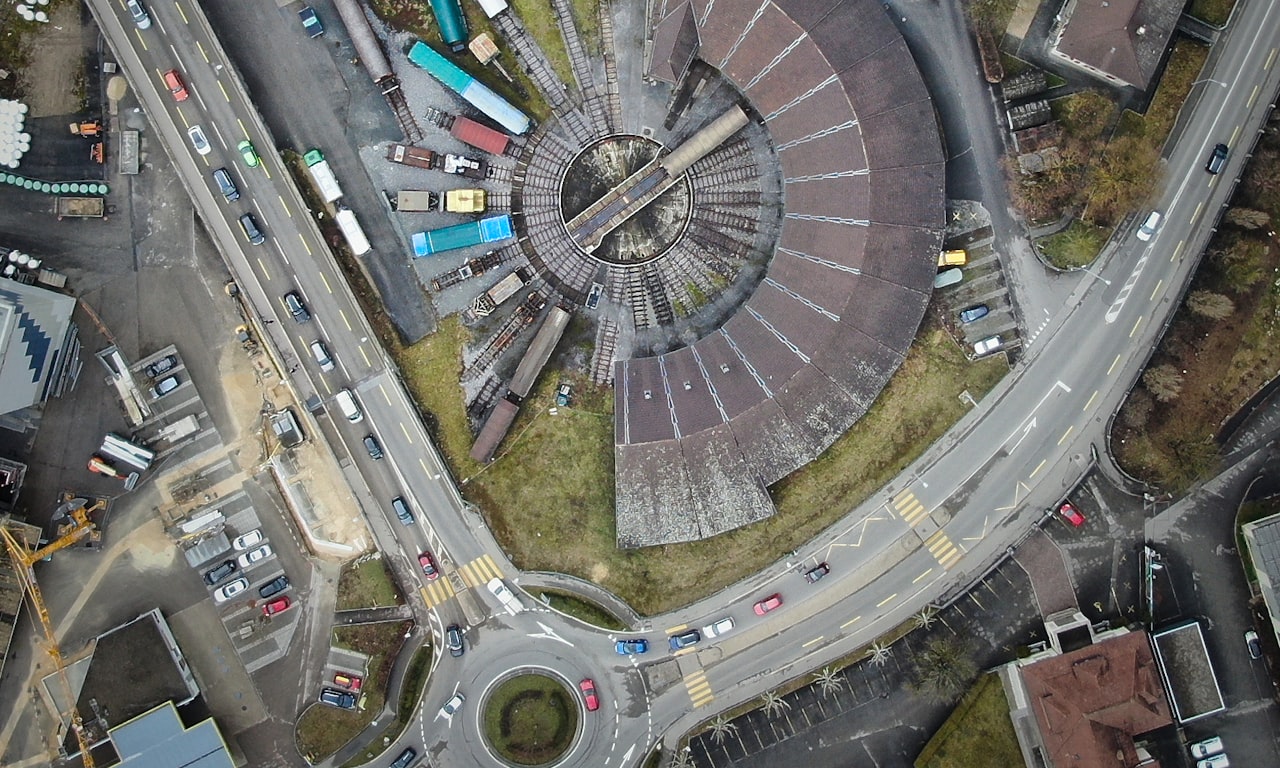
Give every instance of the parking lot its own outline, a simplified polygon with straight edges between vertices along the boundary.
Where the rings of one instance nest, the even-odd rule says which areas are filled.
[[[965,265],[949,267],[939,266],[940,277],[952,269],[959,269],[963,278],[957,283],[935,288],[935,300],[940,308],[944,323],[972,358],[1019,347],[1018,327],[1010,296],[997,255],[992,248],[992,239],[988,237],[974,241],[964,240],[947,244],[948,250],[965,250]],[[975,344],[994,337],[1000,338],[998,346],[976,349]]]

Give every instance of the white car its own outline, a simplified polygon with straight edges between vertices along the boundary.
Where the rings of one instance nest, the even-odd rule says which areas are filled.
[[[260,529],[256,529],[247,532],[236,538],[233,542],[233,549],[236,551],[243,551],[253,547],[263,541],[263,535]]]
[[[500,601],[509,614],[514,616],[524,610],[524,606],[501,580],[496,578],[487,583],[488,588]]]
[[[455,693],[443,706],[439,712],[446,717],[451,718],[453,714],[460,710],[465,698],[462,693]]]
[[[725,617],[709,625],[703,627],[701,631],[704,637],[708,639],[717,637],[725,634],[734,628],[734,620],[730,617]]]
[[[257,548],[242,554],[236,559],[242,569],[246,569],[255,563],[264,560],[272,555],[272,551],[269,545],[264,544]]]
[[[216,603],[223,603],[229,600],[248,589],[248,580],[244,578],[239,578],[226,584],[214,591],[213,596]]]
[[[196,151],[201,155],[208,155],[211,151],[211,147],[200,125],[193,125],[188,130],[188,135],[191,142]]]
[[[981,356],[997,350],[1001,347],[1002,341],[1000,336],[996,335],[982,339],[974,344],[973,348],[975,356]]]
[[[1224,745],[1220,737],[1214,735],[1213,737],[1191,744],[1190,749],[1192,756],[1196,758],[1205,758],[1224,751]]]
[[[1220,753],[1204,759],[1200,760],[1196,763],[1196,768],[1229,768],[1230,764],[1228,757],[1225,753]]]
[[[1140,227],[1136,235],[1139,240],[1145,242],[1150,240],[1159,229],[1163,214],[1158,211],[1151,211]]]

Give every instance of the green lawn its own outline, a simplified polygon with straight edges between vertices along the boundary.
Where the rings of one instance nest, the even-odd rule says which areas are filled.
[[[403,602],[402,597],[388,572],[383,558],[371,558],[353,566],[349,563],[343,567],[339,581],[336,610],[395,606]]]
[[[485,703],[482,719],[484,738],[499,755],[518,765],[544,765],[561,756],[571,744],[577,728],[578,705],[561,683],[549,677],[536,674],[522,674],[505,681],[494,688]]]
[[[993,766],[1022,766],[1023,761],[1009,714],[1009,708],[998,677],[993,674],[985,674],[973,686],[914,762],[915,768],[989,768]]]
[[[543,590],[534,594],[540,600],[544,597],[548,600],[551,607],[559,611],[601,628],[617,631],[627,630],[627,626],[611,614],[598,606],[578,597],[548,590]]]
[[[1066,230],[1038,241],[1037,245],[1050,263],[1061,269],[1070,269],[1086,266],[1094,261],[1110,235],[1110,230],[1100,227],[1095,227],[1077,219]]]

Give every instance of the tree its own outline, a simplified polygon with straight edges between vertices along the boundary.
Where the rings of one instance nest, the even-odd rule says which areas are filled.
[[[1154,407],[1155,402],[1152,394],[1145,389],[1134,389],[1120,411],[1119,417],[1124,426],[1137,430],[1143,430],[1147,425]]]
[[[892,653],[891,647],[878,641],[872,643],[868,650],[869,659],[871,663],[877,666],[884,666],[887,662]]]
[[[965,690],[977,674],[977,667],[966,644],[956,636],[931,638],[915,658],[915,675],[908,685],[914,692],[937,701],[945,701],[953,699]]]
[[[824,696],[828,698],[843,689],[844,681],[840,670],[827,666],[822,669],[818,674],[815,680]]]
[[[914,617],[914,621],[917,628],[927,629],[933,625],[937,618],[937,609],[932,605],[925,605]]]
[[[1143,375],[1142,381],[1145,387],[1158,402],[1170,402],[1176,399],[1180,394],[1183,381],[1182,374],[1173,365],[1163,364],[1148,369]]]
[[[1268,213],[1255,209],[1239,207],[1232,207],[1226,213],[1224,218],[1227,223],[1249,230],[1255,230],[1269,226],[1271,217]]]
[[[1187,301],[1188,309],[1197,314],[1213,320],[1221,320],[1231,315],[1235,309],[1234,303],[1227,296],[1214,292],[1203,290],[1190,292]]]
[[[785,711],[790,709],[790,704],[775,691],[771,690],[765,692],[762,696],[762,707],[767,715],[776,716]]]
[[[679,750],[676,753],[672,763],[672,768],[696,768],[690,751],[687,747],[685,749]]]
[[[710,723],[712,739],[718,744],[723,744],[726,737],[732,734],[736,734],[737,726],[731,721],[726,719],[723,715],[719,715]]]
[[[1242,235],[1234,238],[1225,249],[1214,252],[1213,257],[1220,265],[1225,279],[1236,293],[1243,293],[1266,277],[1266,266],[1267,244],[1252,236]]]

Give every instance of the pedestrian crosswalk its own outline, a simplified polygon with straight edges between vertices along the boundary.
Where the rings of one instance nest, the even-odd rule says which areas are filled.
[[[472,588],[483,585],[496,578],[502,578],[502,574],[491,556],[486,554],[463,565],[458,568],[467,587]]]
[[[960,560],[964,553],[961,549],[954,544],[944,532],[938,531],[926,540],[925,544],[929,551],[944,568],[950,569]]]
[[[924,504],[911,491],[907,490],[894,497],[893,506],[898,515],[913,528],[927,517],[928,512]]]
[[[453,585],[448,578],[442,577],[427,583],[420,591],[428,609],[432,608],[450,599],[455,593]]]
[[[693,704],[694,708],[700,708],[712,702],[715,698],[708,681],[704,670],[699,669],[684,676],[684,682]]]

